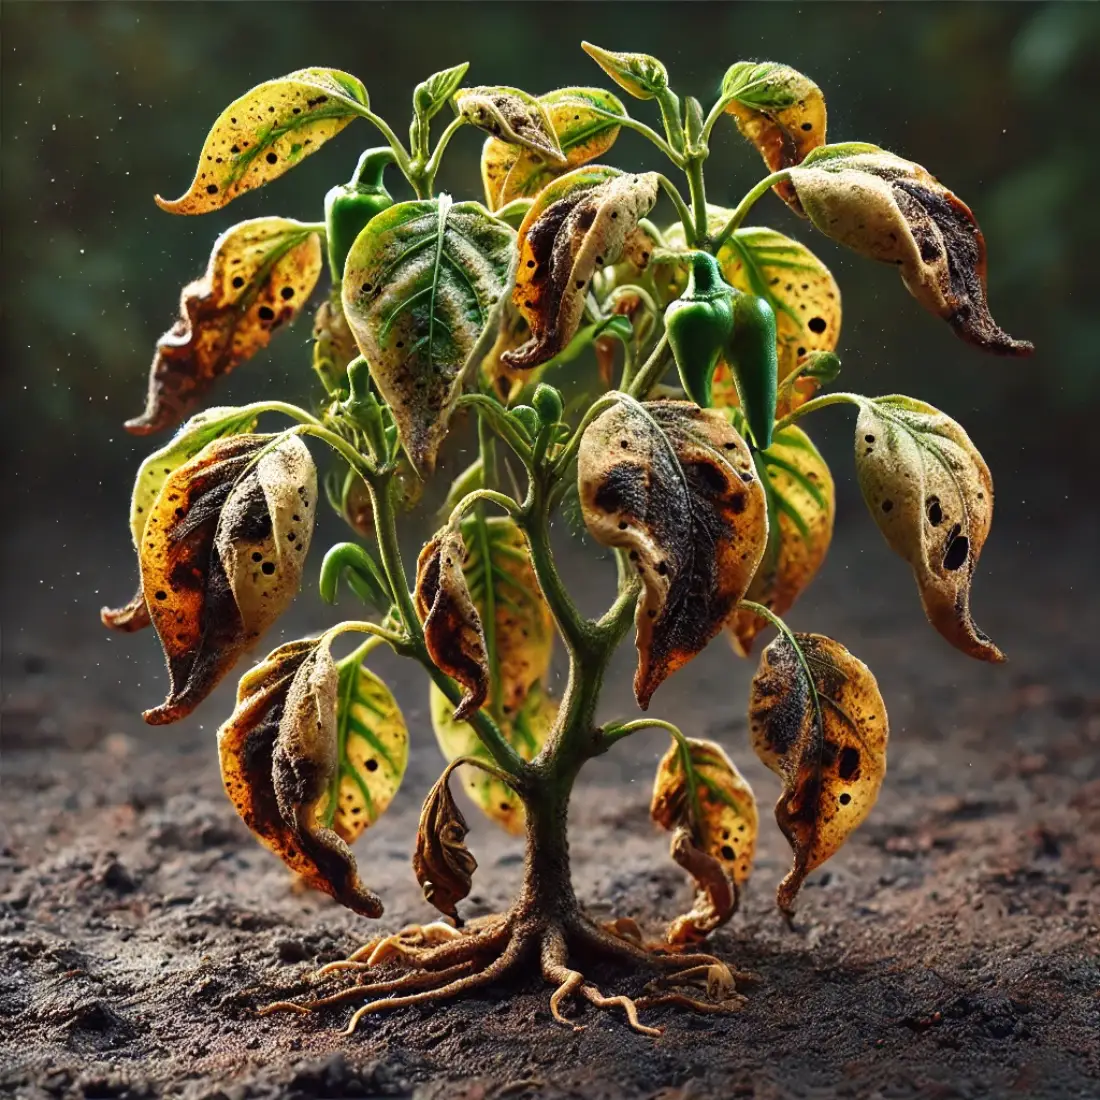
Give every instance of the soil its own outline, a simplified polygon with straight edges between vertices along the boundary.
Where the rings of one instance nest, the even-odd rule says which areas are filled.
[[[95,621],[99,603],[124,599],[134,571],[114,522],[77,511],[72,529],[29,518],[5,539],[3,786],[0,817],[0,1096],[224,1099],[371,1096],[487,1100],[491,1098],[916,1097],[1095,1097],[1100,1091],[1100,601],[1090,580],[1100,539],[1093,519],[1060,529],[1018,505],[995,530],[975,585],[975,617],[1013,659],[1005,668],[967,662],[926,627],[906,567],[887,553],[856,500],[822,577],[790,618],[794,626],[835,635],[874,668],[891,713],[890,769],[877,809],[836,858],[809,878],[791,929],[772,904],[790,855],[767,810],[779,787],[748,750],[744,701],[751,669],[719,641],[657,694],[652,710],[725,745],[752,781],[765,812],[756,870],[738,916],[711,941],[717,955],[758,975],[742,1013],[724,1018],[653,1008],[643,1018],[666,1028],[659,1040],[632,1033],[617,1010],[575,1009],[579,1032],[555,1024],[538,971],[459,1002],[368,1017],[354,1036],[342,1036],[347,1007],[307,1017],[256,1017],[255,1007],[295,988],[318,965],[344,956],[377,931],[431,918],[408,862],[420,803],[442,766],[429,728],[424,681],[391,656],[377,665],[398,693],[414,735],[410,771],[390,812],[356,847],[364,877],[388,904],[379,927],[297,888],[278,861],[252,840],[222,792],[212,736],[232,704],[227,684],[192,719],[168,728],[145,728],[138,711],[162,698],[164,679],[153,637],[106,636]],[[576,891],[595,916],[633,915],[652,937],[688,904],[690,891],[647,815],[649,787],[665,736],[653,731],[621,744],[581,775],[570,818]],[[480,862],[466,916],[504,909],[520,881],[521,845],[469,811],[471,847]],[[270,645],[332,621],[312,597],[300,599]],[[630,647],[624,645],[606,712],[630,714]],[[590,971],[605,992],[639,992],[647,977],[602,965]],[[603,571],[566,562],[568,575],[610,581]],[[62,565],[40,566],[41,547],[53,546]]]

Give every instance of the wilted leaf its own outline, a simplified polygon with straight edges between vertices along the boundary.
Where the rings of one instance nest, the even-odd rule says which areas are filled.
[[[498,723],[502,733],[523,759],[532,760],[545,743],[558,711],[558,703],[546,695],[541,684],[535,684],[529,689],[521,709],[509,719]],[[459,768],[463,788],[472,801],[492,820],[514,836],[523,833],[525,817],[523,803],[511,788],[493,775],[475,767],[464,765]],[[432,722],[441,751],[449,763],[463,756],[472,756],[491,761],[491,757],[472,728],[467,723],[454,721],[452,704],[433,683],[430,693],[430,705]]]
[[[690,754],[689,762],[696,789],[692,791],[681,745],[675,740],[659,764],[650,809],[652,819],[661,827],[672,832],[671,857],[696,880],[696,900],[693,909],[670,924],[666,939],[673,944],[697,942],[728,920],[736,910],[739,888],[750,878],[759,821],[753,791],[719,745],[709,741],[686,739]]]
[[[604,71],[617,84],[631,95],[642,100],[652,99],[658,93],[668,87],[668,74],[663,64],[654,57],[641,53],[607,51],[588,42],[582,42],[582,48]]]
[[[360,882],[354,857],[340,836],[322,823],[338,774],[336,719],[340,676],[324,638],[291,642],[276,649],[240,680],[235,711],[217,734],[224,788],[240,815],[257,837],[310,885],[325,892],[356,912],[373,918],[383,913],[382,901]]]
[[[357,78],[335,69],[307,68],[256,86],[224,110],[214,124],[204,143],[195,178],[187,192],[177,200],[155,199],[161,208],[173,214],[200,214],[219,209],[243,193],[279,177],[336,135],[369,105],[366,89]]]
[[[537,380],[536,372],[512,368],[503,361],[503,356],[526,343],[530,338],[530,331],[526,321],[510,300],[505,300],[501,306],[498,317],[496,339],[480,364],[481,376],[499,400],[506,405],[510,405],[528,383]]]
[[[308,225],[284,218],[260,218],[241,223],[224,232],[215,242],[205,275],[182,288],[179,320],[158,341],[150,372],[146,409],[140,417],[125,422],[128,432],[144,436],[175,424],[209,389],[213,383],[268,345],[275,330],[293,321],[312,293],[323,266],[321,236]]]
[[[723,81],[722,98],[728,100],[727,113],[733,116],[739,130],[760,153],[770,173],[799,164],[813,149],[822,145],[826,140],[827,111],[822,91],[812,80],[788,66],[771,62],[738,62],[728,70]],[[782,182],[773,188],[797,213],[803,213],[798,197],[790,183]]]
[[[834,484],[827,465],[807,435],[799,427],[791,426],[775,434],[771,447],[759,454],[758,462],[768,503],[769,531],[767,548],[746,594],[746,599],[762,604],[782,617],[813,579],[824,560],[831,541],[835,512]],[[734,647],[741,656],[749,656],[756,635],[769,624],[749,610],[737,610],[730,626]]]
[[[246,435],[216,439],[166,477],[143,530],[140,556],[143,593],[167,659],[171,691],[163,704],[143,714],[149,724],[166,724],[186,716],[204,699],[240,656],[275,621],[296,595],[313,527],[316,498],[316,470],[308,451],[298,436]]]
[[[645,710],[654,691],[665,678],[701,651],[732,617],[762,557],[767,537],[766,500],[747,445],[720,411],[701,409],[688,402],[659,401],[643,404],[625,399],[597,418],[586,430],[578,454],[578,483],[584,519],[589,530],[600,544],[627,549],[645,587],[636,612],[639,664],[633,687],[640,706]]]
[[[359,356],[359,350],[345,316],[339,289],[334,286],[315,314],[313,330],[313,369],[322,381],[328,393],[346,396],[349,389],[347,365]]]
[[[336,769],[331,781],[329,800],[320,820],[350,845],[385,812],[401,784],[408,762],[408,729],[395,698],[383,681],[353,656],[337,663],[338,676],[336,720]]]
[[[961,338],[989,352],[1024,356],[1034,350],[1030,343],[1013,339],[996,325],[989,311],[986,296],[986,252],[984,239],[970,208],[920,166],[871,145],[855,144],[822,147],[791,173],[791,182],[809,218],[820,231],[864,256],[898,266],[906,289],[929,311],[947,321]]]
[[[431,200],[399,203],[378,214],[360,235],[348,256],[343,283],[343,299],[346,316],[380,393],[392,409],[405,450],[419,473],[430,472],[470,365],[481,358],[480,341],[488,325],[495,323],[495,309],[504,294],[514,253],[515,233],[475,202],[453,204],[447,195]]]
[[[464,843],[468,826],[449,789],[449,768],[432,788],[424,802],[419,822],[413,861],[414,872],[427,901],[445,915],[458,922],[456,904],[469,894],[477,862]]]
[[[485,703],[490,685],[490,672],[482,621],[472,600],[463,569],[466,552],[460,532],[445,527],[422,549],[418,562],[415,593],[417,612],[423,622],[425,641],[429,654],[436,665],[465,689],[462,699],[454,712],[455,721],[462,721]]]
[[[132,540],[140,559],[143,534],[149,517],[167,477],[215,439],[252,432],[256,422],[255,412],[251,408],[215,407],[195,415],[183,425],[169,443],[146,458],[139,468],[131,498],[130,525]],[[107,627],[133,633],[151,623],[139,582],[138,592],[126,606],[118,609],[101,608],[101,620]]]
[[[657,199],[657,174],[623,175],[612,169],[594,166],[577,169],[551,183],[539,194],[521,226],[518,239],[519,257],[513,301],[531,329],[532,340],[515,351],[503,353],[500,360],[511,368],[530,368],[542,364],[562,350],[576,333],[584,313],[584,306],[594,272],[618,260],[639,219],[648,213]]]
[[[460,90],[454,97],[455,109],[463,119],[497,139],[529,149],[554,164],[565,165],[565,158],[545,107],[538,99],[519,89],[503,87],[474,87]]]
[[[794,865],[777,890],[777,905],[788,915],[806,875],[831,857],[866,817],[875,803],[885,773],[888,719],[876,681],[868,668],[836,641],[817,634],[794,634],[798,648],[782,633],[765,648],[752,687],[749,713],[752,744],[761,761],[783,779],[784,790],[776,806],[776,820],[794,852]]]
[[[483,147],[481,166],[488,207],[495,211],[518,198],[533,197],[554,179],[566,172],[599,158],[614,144],[620,129],[619,124],[602,112],[625,117],[626,111],[620,100],[610,92],[594,88],[571,87],[556,90],[539,98],[564,157],[564,163],[551,162],[534,150],[497,138],[490,138]]]
[[[1005,656],[974,623],[969,612],[969,587],[992,522],[993,488],[990,470],[961,425],[930,405],[901,395],[864,401],[854,431],[857,474],[864,499],[889,545],[912,566],[928,621],[954,646],[976,659],[998,662]]]

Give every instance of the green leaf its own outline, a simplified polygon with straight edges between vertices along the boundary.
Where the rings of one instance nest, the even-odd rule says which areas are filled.
[[[331,783],[329,801],[321,817],[324,825],[332,828],[350,846],[366,828],[374,824],[391,803],[405,774],[408,758],[408,729],[395,698],[383,681],[352,655],[337,663],[339,675],[336,716],[337,766]]]
[[[514,250],[515,232],[475,202],[454,203],[445,194],[437,199],[398,203],[375,217],[360,235],[348,256],[343,283],[343,299],[346,316],[380,393],[391,407],[405,451],[420,474],[431,471],[471,363],[480,360],[479,340],[496,318],[495,310],[507,287]]]
[[[313,153],[369,107],[368,95],[362,83],[355,77],[335,69],[307,68],[256,86],[232,104],[217,118],[204,144],[194,179],[188,191],[175,201],[156,197],[159,207],[173,214],[200,214],[219,209],[237,197],[282,175]]]
[[[664,65],[657,59],[647,54],[609,51],[583,41],[582,48],[617,84],[634,97],[643,100],[651,99],[668,87],[668,74]]]
[[[450,68],[437,72],[418,85],[414,91],[413,99],[414,109],[422,125],[427,123],[448,103],[460,86],[469,68],[469,62],[464,62]]]

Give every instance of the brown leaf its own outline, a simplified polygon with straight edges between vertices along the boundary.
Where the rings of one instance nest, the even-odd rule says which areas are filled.
[[[830,858],[872,810],[885,774],[888,718],[875,678],[867,667],[837,642],[817,634],[794,634],[797,647],[782,633],[764,651],[752,687],[749,712],[752,743],[759,758],[783,780],[784,790],[776,806],[776,820],[794,852],[794,865],[777,890],[777,905],[788,914],[807,874]]]
[[[313,527],[317,477],[310,454],[298,436],[246,435],[216,439],[166,477],[144,529],[140,554],[143,593],[167,659],[171,690],[164,703],[143,715],[149,724],[166,724],[186,716],[205,698],[241,655],[275,621],[297,593]]]
[[[933,407],[902,395],[864,401],[856,424],[855,451],[857,475],[866,504],[889,545],[911,565],[929,621],[952,645],[976,659],[998,662],[1006,658],[996,645],[974,623],[969,610],[970,585],[992,522],[993,486],[989,468],[961,425]]]
[[[490,675],[486,645],[481,619],[471,598],[463,570],[466,553],[461,534],[450,528],[444,528],[422,550],[418,561],[415,594],[417,612],[423,624],[427,650],[437,666],[466,689],[453,715],[457,721],[463,721],[484,704],[489,691]]]
[[[227,374],[267,345],[276,330],[292,322],[311,294],[323,267],[321,236],[308,225],[283,218],[260,218],[238,224],[221,235],[215,242],[205,275],[182,289],[179,320],[160,338],[150,371],[146,408],[141,416],[126,422],[127,431],[144,436],[178,423],[188,410],[208,391],[216,379]]]
[[[618,261],[639,220],[653,208],[658,192],[657,174],[624,175],[611,168],[592,166],[572,171],[547,186],[538,196],[519,229],[519,257],[513,301],[531,329],[532,339],[520,348],[502,354],[501,361],[509,367],[526,369],[540,365],[562,350],[574,336],[583,317],[585,301],[594,272]]]
[[[126,605],[116,609],[101,607],[100,616],[103,626],[126,633],[134,633],[147,627],[152,623],[143,593],[140,588]]]
[[[344,840],[319,822],[330,800],[338,765],[336,728],[338,671],[324,638],[291,642],[277,648],[241,679],[234,713],[217,734],[224,786],[239,815],[262,842],[307,882],[363,916],[378,917],[384,912],[381,901],[360,882],[355,860]]]
[[[696,789],[691,791],[682,746],[675,740],[659,764],[651,804],[651,817],[660,827],[673,832],[670,850],[673,860],[697,882],[694,908],[671,923],[666,934],[667,942],[678,945],[697,942],[730,919],[737,907],[739,889],[748,879],[752,869],[758,825],[756,802],[750,787],[719,745],[708,741],[685,738]]]
[[[313,332],[313,369],[322,380],[330,393],[346,393],[349,386],[346,366],[359,356],[359,350],[345,315],[339,289],[334,286],[315,314]]]
[[[726,110],[734,119],[740,132],[760,153],[770,173],[799,164],[812,150],[825,143],[827,120],[826,104],[820,88],[806,76],[790,67],[772,62],[739,62],[728,70],[723,83],[723,98],[729,100]],[[782,182],[773,188],[797,213],[803,213],[798,197],[789,182]]]
[[[497,139],[531,150],[552,164],[566,165],[566,158],[545,107],[538,99],[519,89],[502,87],[473,87],[459,90],[454,97],[455,108],[463,119]]]
[[[869,144],[853,143],[822,147],[791,173],[791,181],[808,217],[820,231],[864,256],[898,266],[905,286],[924,308],[947,321],[961,338],[987,351],[1008,355],[1028,355],[1034,350],[1032,344],[1012,338],[993,321],[986,299],[986,248],[983,236],[970,209],[922,167]]]
[[[775,434],[771,447],[760,453],[758,461],[763,468],[764,486],[769,505],[769,536],[767,549],[746,594],[746,599],[762,604],[780,616],[785,614],[811,582],[825,559],[831,541],[835,514],[835,493],[833,480],[827,465],[807,435],[798,426],[791,426]],[[755,636],[769,624],[750,610],[740,609],[730,624],[731,636],[736,652],[746,657],[751,653]]]
[[[764,552],[767,535],[766,500],[747,445],[719,410],[703,410],[688,402],[659,401],[641,404],[627,398],[601,415],[586,429],[578,455],[579,490],[585,524],[599,543],[627,549],[644,585],[636,615],[639,664],[634,685],[638,704],[645,710],[653,693],[665,678],[700,652],[733,616]]]
[[[463,842],[469,828],[447,785],[451,771],[449,767],[432,788],[424,802],[418,826],[413,862],[414,873],[427,901],[445,915],[458,922],[456,904],[469,894],[477,862]]]

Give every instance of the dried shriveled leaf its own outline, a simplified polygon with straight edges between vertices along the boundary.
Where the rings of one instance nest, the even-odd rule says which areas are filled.
[[[369,362],[372,378],[393,412],[404,447],[418,473],[430,472],[471,364],[479,362],[484,352],[479,344],[488,326],[496,324],[496,309],[504,294],[513,262],[515,233],[474,201],[455,204],[445,195],[433,200],[398,203],[376,216],[359,236],[348,257],[343,284],[344,309],[358,345]]]
[[[481,376],[502,403],[509,405],[515,400],[526,385],[537,380],[538,368],[533,371],[511,368],[503,360],[503,356],[525,344],[530,338],[530,331],[525,320],[510,300],[506,300],[499,311],[496,338],[492,346],[480,363]]]
[[[824,98],[819,87],[806,76],[788,66],[772,62],[738,62],[728,70],[723,81],[722,97],[729,100],[726,110],[734,119],[740,132],[760,153],[770,173],[797,165],[814,149],[826,141],[827,114]],[[803,214],[798,197],[790,183],[782,182],[773,189],[797,212]]]
[[[619,134],[620,125],[604,113],[625,117],[626,111],[620,100],[610,92],[596,88],[568,87],[538,97],[565,158],[561,164],[549,161],[534,150],[497,138],[490,138],[484,145],[481,161],[482,176],[489,208],[496,211],[517,199],[536,196],[547,184],[565,172],[597,159],[610,149]]]
[[[857,474],[864,499],[889,545],[912,566],[928,621],[954,646],[976,659],[997,662],[1005,659],[1001,651],[973,622],[969,609],[970,585],[992,522],[993,486],[989,468],[961,425],[930,405],[901,395],[868,400],[861,407],[855,430],[855,454]]]
[[[533,333],[530,342],[500,358],[510,368],[526,369],[540,365],[559,353],[577,333],[593,274],[618,260],[639,219],[648,213],[657,199],[658,181],[656,173],[624,175],[612,169],[596,166],[576,169],[550,184],[539,194],[519,229],[519,257],[513,301]]]
[[[753,791],[720,746],[710,741],[687,739],[695,788],[692,792],[682,746],[674,741],[658,766],[650,809],[652,819],[661,827],[672,832],[671,857],[696,880],[696,897],[693,909],[670,924],[666,939],[673,944],[685,944],[699,941],[728,920],[736,910],[739,888],[750,878],[758,828],[758,815]]]
[[[313,331],[313,368],[329,393],[347,394],[349,388],[347,367],[360,353],[344,312],[339,289],[334,287],[315,313]]]
[[[984,238],[970,209],[921,166],[871,145],[853,144],[822,147],[791,173],[792,184],[809,218],[820,231],[864,256],[898,266],[905,286],[924,308],[947,321],[962,339],[987,351],[1009,355],[1027,355],[1034,350],[1030,343],[1013,339],[996,324],[989,311],[986,295],[986,250]]]
[[[638,704],[645,710],[654,691],[665,678],[700,652],[733,616],[764,552],[767,535],[766,500],[747,445],[720,410],[703,410],[688,402],[657,401],[643,404],[625,399],[597,418],[586,430],[578,454],[578,482],[583,515],[588,529],[600,544],[627,549],[644,585],[636,615],[639,664],[634,684]]]
[[[482,621],[472,600],[463,569],[466,552],[461,533],[445,527],[423,548],[418,561],[415,595],[417,611],[424,626],[425,643],[435,664],[464,688],[464,694],[454,713],[455,721],[462,721],[485,703],[490,685],[490,670]]]
[[[224,786],[238,813],[257,837],[310,885],[325,892],[356,912],[373,918],[383,913],[382,901],[360,882],[355,860],[344,840],[322,822],[338,775],[336,719],[340,676],[324,638],[291,642],[276,649],[240,680],[235,711],[217,734]]]
[[[166,724],[186,716],[205,698],[237,660],[281,614],[296,595],[313,528],[317,493],[315,466],[300,437],[248,434],[216,439],[166,477],[143,532],[140,553],[142,589],[167,660],[171,691],[163,704],[143,714],[149,724]]]
[[[469,827],[449,790],[449,769],[433,786],[424,802],[419,822],[413,861],[413,868],[426,900],[446,916],[458,921],[456,904],[469,894],[477,862],[464,843]]]
[[[648,54],[605,50],[587,42],[582,42],[582,48],[604,71],[617,84],[634,97],[643,100],[651,99],[668,87],[668,75],[664,65],[657,59]]]
[[[780,616],[785,614],[809,585],[823,562],[831,542],[835,513],[835,489],[828,466],[807,435],[796,425],[775,434],[771,447],[759,454],[758,460],[768,504],[769,527],[768,546],[746,594],[747,599],[764,605]],[[734,647],[741,656],[750,655],[756,635],[769,624],[749,610],[740,609],[729,626]]]
[[[135,435],[147,435],[173,425],[208,391],[214,382],[267,346],[276,330],[292,322],[311,294],[323,267],[321,236],[308,225],[284,218],[260,218],[241,223],[224,232],[215,242],[205,275],[182,288],[179,319],[158,341],[150,372],[146,409],[141,416],[126,422],[126,429]]]
[[[455,110],[463,119],[497,139],[532,151],[548,162],[561,166],[567,162],[546,109],[540,100],[519,89],[504,87],[473,87],[460,90],[454,97]]]
[[[215,407],[191,417],[179,430],[170,442],[146,458],[139,468],[131,498],[130,525],[132,540],[140,559],[143,534],[149,517],[167,477],[215,439],[252,432],[256,422],[255,411],[247,407]],[[101,608],[101,621],[108,627],[132,633],[151,624],[140,583],[138,592],[125,607],[117,609]]]
[[[752,687],[749,713],[752,744],[761,761],[783,779],[784,790],[776,806],[776,820],[794,852],[794,865],[777,890],[777,905],[788,915],[807,874],[830,858],[868,815],[875,802],[885,773],[888,718],[875,678],[867,667],[836,641],[817,634],[794,634],[797,647],[782,633],[765,648]]]
[[[188,191],[177,200],[155,199],[161,208],[173,214],[200,214],[219,209],[243,193],[281,176],[347,126],[369,104],[366,89],[357,78],[335,69],[307,68],[256,86],[224,110],[214,124],[204,143],[195,177]]]
[[[546,741],[558,711],[558,703],[546,695],[540,683],[530,687],[521,709],[509,719],[499,722],[502,733],[523,759],[532,760]],[[470,799],[492,820],[514,836],[523,833],[525,818],[523,803],[512,789],[494,776],[478,768],[463,765],[459,769],[462,785]],[[430,694],[430,707],[433,727],[443,756],[450,762],[462,756],[472,756],[491,761],[491,757],[474,731],[467,723],[454,721],[452,704],[433,683]]]

